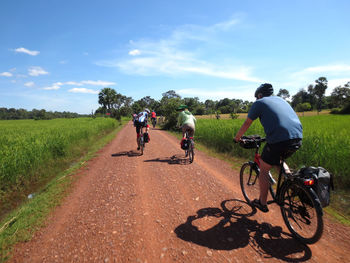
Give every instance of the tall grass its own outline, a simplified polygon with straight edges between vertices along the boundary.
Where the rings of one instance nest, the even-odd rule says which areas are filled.
[[[73,156],[80,150],[81,145],[91,142],[96,137],[114,129],[114,128],[120,124],[113,119],[105,118],[80,118],[78,119],[60,119],[36,121],[32,120],[22,120],[0,121],[0,207],[7,203],[9,194],[26,189],[30,188],[31,185],[36,184],[46,177],[50,177],[50,166],[62,165],[66,161],[71,161]]]
[[[350,117],[338,115],[321,115],[317,116],[300,117],[303,127],[303,147],[288,159],[288,164],[295,169],[304,166],[322,166],[335,175],[336,184],[338,188],[350,189]],[[233,143],[233,138],[236,133],[244,121],[243,119],[227,120],[205,119],[199,119],[197,123],[195,139],[207,146],[221,152],[226,152],[239,157],[250,158],[254,155],[254,151],[244,149]],[[264,131],[258,119],[252,125],[248,130],[246,134],[258,134],[264,136]]]

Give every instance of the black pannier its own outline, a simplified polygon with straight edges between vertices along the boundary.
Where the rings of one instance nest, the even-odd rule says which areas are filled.
[[[322,206],[323,207],[327,207],[330,203],[330,189],[334,190],[333,179],[333,175],[328,172],[327,170],[322,167],[315,167],[309,166],[311,167],[304,167],[299,170],[298,173],[301,178],[308,179],[314,179],[315,181],[314,185],[312,187],[315,192],[317,195]]]
[[[149,134],[147,133],[145,133],[143,134],[144,138],[144,142],[147,143],[150,141]]]
[[[184,150],[188,150],[190,142],[190,140],[186,139],[182,141],[181,144],[181,148]]]

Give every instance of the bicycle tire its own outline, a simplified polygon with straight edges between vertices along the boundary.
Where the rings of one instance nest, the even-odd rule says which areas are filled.
[[[248,204],[251,204],[252,201],[259,196],[260,192],[259,183],[258,176],[259,178],[259,170],[256,168],[254,163],[250,162],[247,162],[242,165],[240,172],[240,184],[242,193],[244,197]]]
[[[144,142],[143,133],[142,136],[140,139],[140,147],[141,155],[143,155],[144,151]]]
[[[321,237],[323,232],[323,217],[322,219],[323,212],[317,196],[313,190],[297,182],[290,182],[282,186],[281,197],[282,202],[280,208],[285,224],[294,237],[295,237],[303,243],[308,244],[316,243]]]
[[[193,144],[192,146],[193,142],[191,142],[187,151],[188,157],[189,157],[189,161],[191,164],[194,160],[194,153]]]

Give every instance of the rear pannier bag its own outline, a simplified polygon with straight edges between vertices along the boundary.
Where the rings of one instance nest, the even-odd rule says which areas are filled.
[[[144,142],[147,143],[150,141],[149,134],[147,133],[145,133],[143,134],[144,138]]]
[[[181,148],[184,150],[188,150],[190,142],[190,140],[186,139],[182,141],[181,144]]]
[[[309,166],[311,167],[306,167],[302,168],[298,171],[299,175],[303,178],[312,178],[316,181],[312,187],[315,192],[317,195],[322,206],[323,207],[327,207],[330,203],[330,193],[331,187],[333,191],[334,190],[333,179],[333,175],[328,172],[327,170],[322,167],[315,167]]]

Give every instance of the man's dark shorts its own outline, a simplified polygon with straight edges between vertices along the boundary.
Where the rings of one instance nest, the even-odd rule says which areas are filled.
[[[281,158],[285,159],[289,157],[296,151],[300,148],[302,143],[302,139],[297,138],[299,139],[293,139],[273,144],[268,144],[268,143],[264,146],[263,151],[261,155],[261,159],[268,164],[273,165],[279,165],[280,163]]]
[[[147,127],[147,121],[143,122],[135,121],[134,126],[135,124],[136,129],[136,133],[139,134],[140,132],[140,128],[143,127]]]

